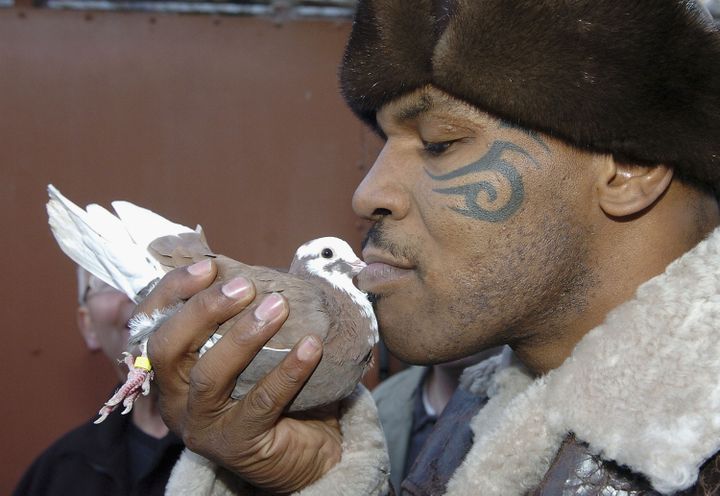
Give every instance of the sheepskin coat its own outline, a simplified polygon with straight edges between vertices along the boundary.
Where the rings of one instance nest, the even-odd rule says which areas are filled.
[[[720,494],[719,462],[714,456],[720,449],[720,227],[705,240],[668,266],[664,273],[639,286],[634,298],[609,313],[603,324],[588,332],[561,366],[542,377],[534,377],[508,353],[498,359],[503,363],[481,364],[471,371],[470,391],[490,397],[486,405],[471,421],[474,444],[446,487],[446,496],[482,495],[487,496],[540,495],[659,494]],[[359,391],[346,401],[343,419],[344,451],[342,461],[320,480],[300,493],[304,496],[366,496],[387,492],[387,457],[374,406],[367,392]],[[173,471],[168,494],[254,494],[231,486],[238,482],[207,461],[186,453]],[[568,459],[581,464],[564,471],[562,465]],[[612,475],[593,479],[593,473]]]

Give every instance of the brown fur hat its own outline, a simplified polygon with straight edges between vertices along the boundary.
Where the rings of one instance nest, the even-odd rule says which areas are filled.
[[[502,119],[564,139],[575,146],[613,154],[620,160],[645,163],[663,163],[674,166],[680,175],[717,189],[720,185],[720,28],[695,0],[360,0],[340,71],[341,88],[346,101],[359,117],[375,127],[375,113],[385,104],[406,92],[431,84]]]

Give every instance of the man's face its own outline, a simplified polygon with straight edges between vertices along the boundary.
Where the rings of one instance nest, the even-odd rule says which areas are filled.
[[[125,372],[121,366],[117,365],[118,359],[122,359],[122,353],[127,350],[129,333],[128,321],[132,315],[135,305],[125,294],[101,282],[96,282],[87,292],[85,299],[85,316],[87,328],[84,332],[88,332],[94,341],[87,341],[90,348],[101,349],[114,365],[120,377],[125,377]]]
[[[378,122],[387,139],[379,157],[353,196],[353,207],[358,214],[375,221],[362,254],[369,265],[359,276],[360,288],[374,294],[381,333],[390,350],[402,359],[415,363],[435,363],[453,360],[501,343],[520,346],[553,339],[552,333],[562,334],[565,321],[582,310],[592,276],[588,266],[588,241],[593,229],[588,221],[594,184],[587,163],[590,156],[541,134],[529,132],[493,118],[431,87],[393,101],[378,112]]]

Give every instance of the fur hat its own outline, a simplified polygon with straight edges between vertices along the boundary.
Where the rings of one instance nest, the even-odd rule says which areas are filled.
[[[672,164],[680,175],[716,189],[720,186],[720,29],[701,4],[687,0],[360,0],[340,71],[341,91],[352,110],[362,119],[376,127],[375,113],[385,104],[403,94],[430,84],[491,114],[521,126],[551,134],[573,145],[612,155],[623,161]]]

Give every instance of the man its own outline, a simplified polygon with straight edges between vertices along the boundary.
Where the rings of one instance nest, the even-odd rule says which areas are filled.
[[[720,182],[720,33],[702,4],[684,0],[594,1],[508,0],[361,0],[340,73],[343,93],[353,111],[385,138],[385,146],[352,200],[356,213],[375,222],[362,255],[370,266],[360,275],[359,286],[374,294],[380,330],[390,350],[408,362],[429,364],[452,360],[505,343],[513,349],[500,367],[477,379],[474,390],[483,403],[470,422],[473,444],[460,464],[439,471],[426,487],[402,485],[404,493],[461,495],[582,494],[710,494],[719,490],[720,413],[720,214],[715,193]],[[323,349],[315,336],[306,337],[244,400],[229,400],[234,378],[287,316],[287,302],[280,300],[243,320],[200,360],[194,353],[217,325],[253,301],[252,290],[235,299],[211,284],[216,270],[211,261],[170,273],[139,307],[144,313],[188,298],[184,311],[164,323],[150,341],[150,355],[156,368],[164,417],[198,455],[180,463],[169,489],[182,494],[192,480],[217,493],[262,490],[277,493],[362,495],[384,493],[388,462],[371,403],[360,392],[342,403],[339,414],[330,410],[295,419],[281,413],[318,361]]]
[[[153,394],[137,399],[130,415],[112,414],[100,425],[89,422],[63,436],[39,457],[27,471],[15,491],[18,496],[39,495],[95,494],[110,495],[163,495],[171,470],[182,450],[182,443],[164,424],[157,408],[157,397]],[[125,295],[78,267],[78,295],[77,324],[89,350],[93,352],[102,351],[113,364],[119,379],[124,380],[127,371],[119,360],[126,349],[128,340],[128,321],[136,305]]]

